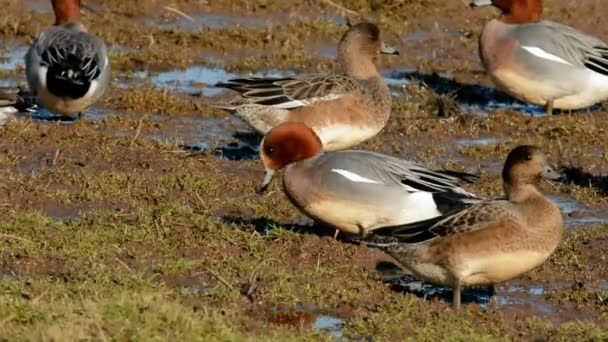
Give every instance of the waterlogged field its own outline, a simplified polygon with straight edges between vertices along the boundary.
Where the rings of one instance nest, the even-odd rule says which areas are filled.
[[[109,45],[114,73],[113,85],[101,102],[86,112],[81,120],[60,121],[50,113],[21,114],[0,129],[0,340],[270,340],[385,341],[418,340],[608,340],[608,175],[608,116],[603,106],[544,118],[543,109],[517,102],[493,88],[477,57],[477,40],[483,23],[497,14],[491,9],[472,11],[461,1],[417,0],[404,1],[316,0],[296,2],[256,0],[221,1],[179,0],[169,3],[158,0],[139,1],[91,0],[83,11],[83,22]],[[243,122],[207,104],[231,96],[212,84],[228,78],[255,75],[289,75],[328,70],[349,16],[361,15],[380,24],[387,41],[401,51],[401,56],[379,58],[378,64],[394,95],[392,116],[383,132],[360,147],[426,163],[430,165],[481,174],[481,182],[467,188],[482,196],[501,196],[501,164],[511,148],[522,143],[540,146],[567,175],[567,181],[558,185],[546,183],[541,186],[562,209],[569,229],[560,248],[546,264],[524,277],[498,286],[495,298],[481,288],[464,292],[465,308],[457,313],[450,308],[451,292],[402,275],[393,260],[379,251],[333,239],[333,232],[306,219],[289,204],[277,181],[265,195],[255,195],[254,186],[264,174],[256,153],[260,139]],[[54,22],[50,4],[43,0],[3,0],[0,21],[0,86],[16,86],[24,82],[23,54],[38,31]],[[605,1],[546,0],[545,16],[608,40]]]

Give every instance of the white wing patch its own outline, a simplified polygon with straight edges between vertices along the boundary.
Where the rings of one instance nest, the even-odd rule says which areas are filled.
[[[523,49],[537,57],[548,60],[568,65],[572,66],[573,65],[560,57],[552,54],[538,47],[530,46],[522,46]]]
[[[294,100],[274,105],[271,107],[282,109],[291,109],[300,107],[312,104],[316,102],[323,101],[329,101],[334,100],[340,98],[343,94],[330,94],[325,96],[319,97],[315,97],[299,100]]]
[[[339,174],[344,177],[353,182],[362,183],[377,184],[381,184],[380,182],[370,179],[361,176],[352,172],[346,170],[340,169],[332,169],[331,171],[335,173]]]

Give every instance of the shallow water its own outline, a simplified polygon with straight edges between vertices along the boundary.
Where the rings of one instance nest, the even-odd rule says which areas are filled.
[[[343,336],[343,329],[345,324],[344,320],[337,317],[320,314],[314,305],[308,305],[298,304],[293,308],[288,309],[282,308],[272,308],[268,313],[268,320],[272,323],[289,325],[298,328],[311,329],[324,332],[332,336],[337,339],[341,339]]]
[[[587,207],[582,203],[570,196],[564,195],[550,195],[549,197],[562,211],[562,212],[566,217],[566,224],[569,228],[586,224],[595,223],[608,223],[608,216],[596,209],[592,209]]]
[[[487,309],[497,305],[502,312],[525,313],[525,315],[535,315],[549,317],[555,324],[575,319],[585,319],[584,314],[575,310],[564,312],[563,307],[555,302],[548,299],[548,295],[572,288],[575,282],[571,281],[556,282],[548,284],[544,283],[515,280],[496,286],[496,294],[490,298],[489,290],[482,288],[467,288],[462,293],[462,305],[476,303]],[[406,275],[390,281],[394,290],[410,293],[427,300],[438,298],[451,304],[453,293],[451,288],[434,286],[410,275]],[[605,290],[608,286],[603,282],[594,287],[599,290]]]
[[[456,144],[463,148],[475,146],[482,146],[496,144],[500,143],[506,140],[505,138],[493,137],[482,137],[478,138],[465,138],[456,140]]]
[[[30,11],[41,13],[50,13],[53,11],[52,6],[50,1],[42,0],[25,0],[25,2],[26,8]]]
[[[343,17],[329,14],[322,14],[314,18],[287,12],[282,10],[271,17],[264,17],[252,15],[244,16],[234,15],[227,13],[220,13],[188,14],[190,18],[178,15],[174,18],[167,20],[160,18],[150,18],[143,20],[144,24],[148,26],[152,26],[163,29],[176,29],[188,31],[197,31],[205,28],[218,29],[222,29],[234,27],[251,28],[265,28],[288,23],[289,21],[309,19],[315,19],[331,21],[338,25],[345,25],[346,21]]]
[[[252,77],[286,77],[295,75],[293,71],[275,70],[262,71],[254,73],[239,73],[229,72],[222,68],[213,67],[198,65],[193,65],[183,69],[178,69],[162,72],[150,72],[144,71],[135,73],[135,79],[141,81],[150,81],[158,88],[166,88],[191,94],[199,94],[206,97],[214,97],[227,90],[222,88],[214,87],[216,83],[235,78]]]
[[[1,50],[0,55],[0,70],[4,70],[11,71],[15,70],[19,65],[24,65],[24,59],[26,52],[27,54],[28,47],[21,45],[8,45]]]

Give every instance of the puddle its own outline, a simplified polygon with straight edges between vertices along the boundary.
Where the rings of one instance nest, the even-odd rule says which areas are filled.
[[[304,20],[315,19],[329,21],[339,25],[345,25],[346,21],[344,17],[326,14],[322,14],[314,18],[285,11],[282,11],[270,17],[252,16],[253,15],[243,16],[234,15],[227,13],[210,13],[189,15],[191,19],[178,15],[173,19],[158,18],[156,19],[145,19],[143,24],[163,29],[178,29],[188,31],[197,31],[205,28],[218,29],[222,29],[234,27],[249,28],[249,29],[270,27],[287,23],[294,20]],[[164,13],[169,13],[169,10]]]
[[[258,158],[258,147],[261,141],[261,137],[253,132],[246,123],[235,116],[231,115],[221,118],[172,117],[158,115],[152,116],[152,120],[157,121],[161,124],[158,131],[153,134],[143,134],[142,137],[177,146],[191,153],[210,152],[217,157],[232,160],[249,160]]]
[[[25,0],[25,4],[28,11],[30,11],[40,13],[49,13],[53,12],[53,9],[50,1],[44,0]]]
[[[505,141],[505,139],[504,138],[492,137],[483,137],[481,138],[474,138],[470,139],[466,138],[456,140],[456,143],[461,147],[465,148],[475,146],[483,146],[500,143]]]
[[[76,221],[80,220],[81,214],[88,210],[87,208],[82,206],[80,207],[74,207],[63,204],[57,203],[46,203],[42,210],[44,214],[50,218],[61,221],[65,220],[69,220]]]
[[[14,71],[19,65],[24,65],[24,60],[26,52],[27,54],[28,47],[20,45],[10,45],[2,49],[0,57],[0,70]]]
[[[608,218],[600,213],[599,210],[594,210],[585,206],[585,205],[570,196],[562,195],[550,195],[549,197],[562,211],[566,218],[566,225],[571,228],[585,224],[596,223],[608,223]]]
[[[511,109],[526,114],[536,116],[545,116],[545,109],[541,107],[520,102],[493,87],[489,87],[473,84],[463,84],[451,79],[446,73],[438,74],[426,74],[420,73],[412,69],[392,70],[382,74],[389,85],[406,85],[414,81],[421,82],[440,95],[452,95],[464,111],[474,109],[486,114],[495,110],[504,110]]]
[[[213,86],[219,82],[234,78],[251,77],[286,77],[295,75],[294,71],[273,70],[242,74],[229,72],[221,68],[196,65],[183,69],[177,69],[169,71],[157,73],[152,73],[145,71],[135,73],[135,78],[142,80],[150,80],[157,88],[167,88],[196,95],[200,94],[206,97],[212,97],[222,93],[225,89]]]
[[[40,106],[37,105],[32,108],[30,113],[26,112],[17,114],[17,117],[21,119],[31,119],[35,121],[54,122],[59,122],[63,124],[70,124],[79,119],[98,121],[107,118],[110,114],[116,112],[109,109],[94,107],[87,108],[83,113],[80,119],[77,114],[69,115],[66,116],[53,113]]]
[[[291,326],[298,329],[311,329],[326,333],[339,340],[343,335],[343,329],[345,324],[344,320],[336,317],[319,314],[317,309],[313,306],[306,306],[298,303],[295,307],[296,308],[286,309],[272,308],[267,314],[267,320],[273,323],[287,325]]]
[[[10,270],[0,270],[0,280],[19,280],[19,278],[17,274]]]
[[[484,308],[489,308],[496,304],[501,311],[508,312],[521,313],[527,315],[535,315],[547,317],[556,323],[564,322],[584,318],[589,314],[578,310],[563,310],[562,306],[550,300],[549,297],[572,288],[574,282],[565,281],[553,282],[549,284],[534,282],[527,282],[519,280],[515,280],[502,284],[497,284],[496,293],[492,298],[488,289],[480,288],[468,288],[463,291],[461,297],[463,304],[477,303]],[[433,286],[410,275],[406,275],[390,281],[394,290],[410,293],[426,300],[438,298],[448,303],[452,302],[453,293],[451,288]],[[608,283],[603,282],[593,287],[599,290],[604,290],[608,287]]]
[[[185,286],[181,288],[181,293],[183,296],[187,296],[204,295],[211,294],[217,291],[217,287],[203,287],[196,285],[192,285],[194,286]]]
[[[203,14],[191,15],[192,20],[179,16],[172,20],[154,19],[148,19],[144,21],[147,26],[152,26],[163,29],[179,29],[189,31],[194,31],[206,28],[210,28],[219,29],[231,27],[256,28],[262,28],[272,26],[276,21],[269,18],[249,16],[238,16],[227,14],[213,13],[215,14]]]

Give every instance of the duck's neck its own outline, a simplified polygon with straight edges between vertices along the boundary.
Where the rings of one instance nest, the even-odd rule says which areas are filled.
[[[373,62],[371,56],[363,56],[347,52],[340,49],[338,53],[338,59],[339,63],[338,66],[339,71],[345,75],[356,79],[363,80],[379,77],[376,67]]]
[[[523,203],[543,196],[542,194],[534,184],[514,183],[516,184],[504,184],[504,191],[508,200],[513,203]]]

